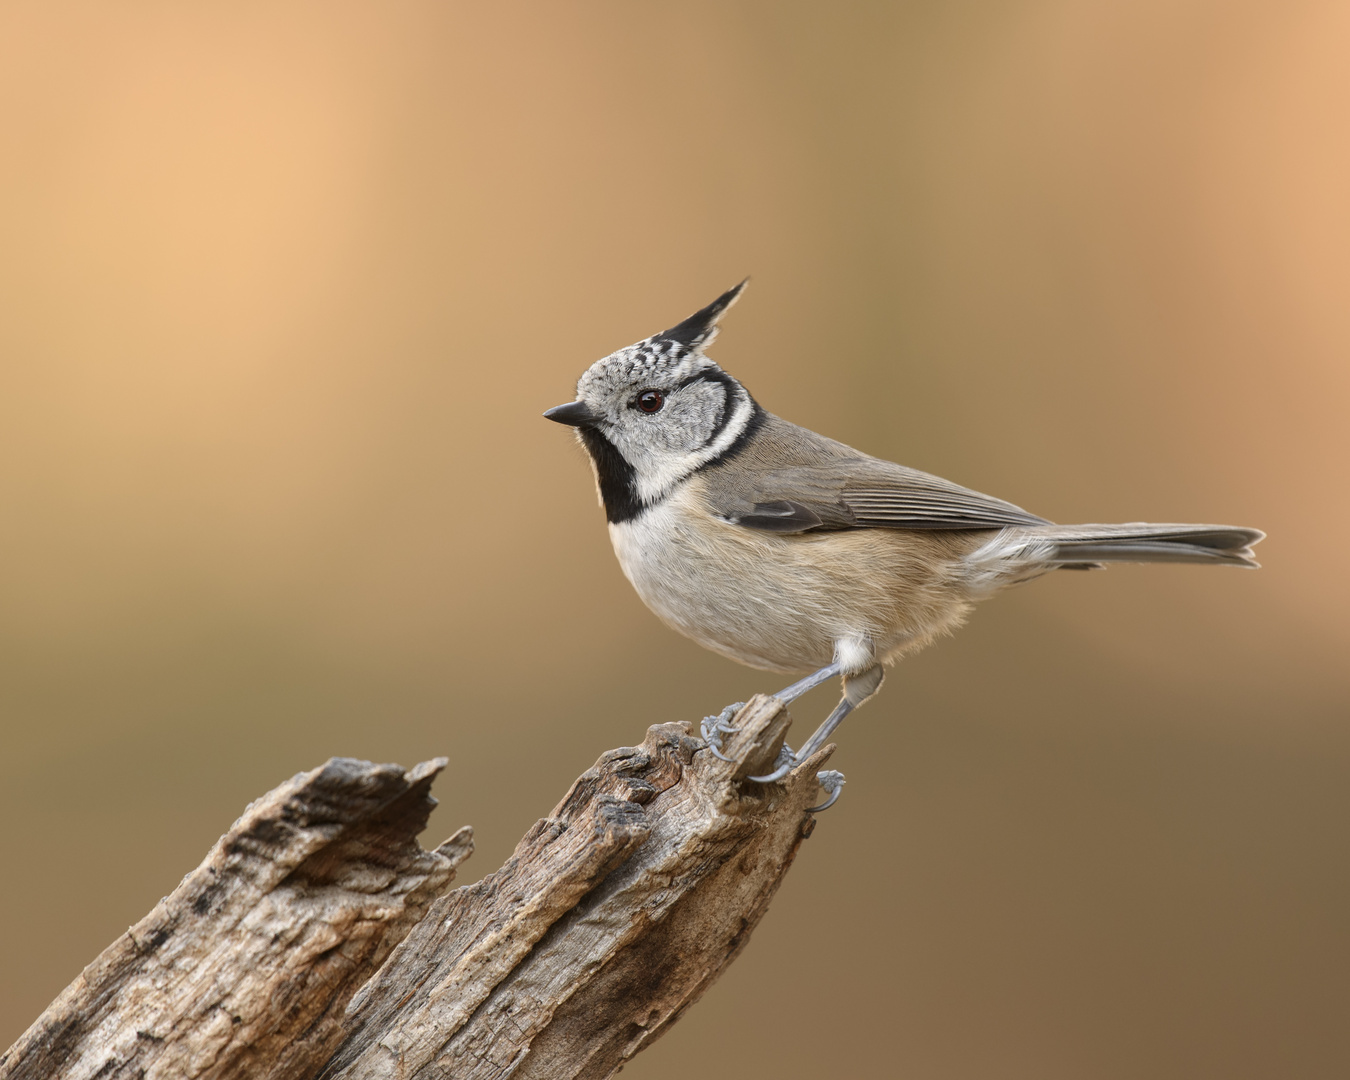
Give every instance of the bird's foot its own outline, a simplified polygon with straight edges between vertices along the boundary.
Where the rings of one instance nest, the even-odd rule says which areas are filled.
[[[741,729],[729,722],[745,705],[744,701],[728,705],[718,716],[705,717],[703,723],[704,731],[713,730],[723,733],[734,733]]]
[[[760,783],[776,783],[782,780],[802,761],[816,752],[828,736],[852,708],[844,700],[804,746],[800,753],[795,753],[786,742],[781,746],[772,771],[765,775],[747,777],[752,781]],[[713,755],[724,761],[735,762],[722,752],[723,735],[737,732],[741,729],[730,722],[746,703],[732,703],[718,715],[704,717],[700,727],[702,737]],[[806,808],[806,813],[819,813],[833,806],[840,796],[845,779],[843,773],[836,770],[823,770],[817,774],[817,780],[828,796],[825,802],[817,806]]]
[[[799,763],[809,758],[822,748],[829,736],[852,710],[853,706],[844,698],[826,720],[803,745],[800,751],[794,754],[786,744],[781,748],[774,772],[764,776],[751,776],[751,780],[764,783],[776,782],[782,779]],[[827,787],[831,794],[837,796],[837,790]],[[832,805],[833,797],[825,806]],[[843,783],[841,777],[838,783]]]
[[[785,778],[792,769],[797,765],[799,758],[785,742],[780,748],[773,772],[762,776],[749,776],[750,780],[761,783],[775,783]]]
[[[822,805],[806,808],[806,813],[819,813],[831,807],[839,799],[845,780],[844,774],[836,770],[823,770],[817,774],[817,781],[829,797]]]
[[[701,723],[701,735],[714,755],[724,761],[733,761],[721,752],[723,734],[738,732],[739,728],[730,724],[730,720],[743,708],[745,702],[730,704],[718,716],[706,716]]]

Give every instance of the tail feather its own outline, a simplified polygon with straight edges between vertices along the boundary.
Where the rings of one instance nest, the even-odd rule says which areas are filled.
[[[1169,563],[1218,563],[1255,568],[1259,566],[1250,548],[1266,535],[1258,530],[1231,526],[1207,525],[1130,523],[1117,525],[1042,526],[1028,531],[1051,545],[1045,561],[1064,568],[1112,562]]]

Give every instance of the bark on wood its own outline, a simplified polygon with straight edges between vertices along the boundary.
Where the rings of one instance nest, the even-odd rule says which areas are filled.
[[[408,772],[397,766],[334,759],[319,769],[296,777],[251,805],[205,859],[170,895],[90,964],[0,1060],[2,1080],[165,1077],[219,1078],[230,1077],[282,1078],[296,1076],[325,1061],[343,1035],[341,1022],[347,1002],[452,880],[455,866],[472,851],[471,834],[466,828],[433,852],[423,851],[416,840],[435,804],[428,790],[445,759],[427,762]]]
[[[470,852],[467,829],[431,853],[413,841],[433,803],[426,790],[441,761],[411,771],[336,760],[256,802],[197,870],[146,919],[90,966],[0,1061],[0,1080],[57,1076],[341,1078],[606,1078],[668,1029],[743,948],[815,821],[805,809],[821,795],[815,777],[832,747],[795,769],[781,784],[758,784],[747,777],[770,770],[791,719],[775,699],[758,697],[743,710],[719,760],[683,723],[653,726],[642,746],[611,751],[577,780],[550,816],[535,824],[503,867],[477,884],[445,893],[456,864]]]

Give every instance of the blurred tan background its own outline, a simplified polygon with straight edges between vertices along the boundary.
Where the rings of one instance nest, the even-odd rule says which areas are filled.
[[[1050,578],[983,607],[965,631],[893,671],[885,693],[843,728],[835,764],[849,776],[743,958],[631,1075],[906,1076],[936,1078],[1328,1077],[1350,1075],[1350,577],[1343,552],[1350,519],[1350,7],[1342,3],[1143,0],[871,3],[86,3],[9,1],[0,8],[0,917],[0,1046],[8,1043],[82,967],[191,869],[252,797],[336,753],[404,763],[449,754],[427,843],[472,822],[480,845],[462,882],[487,874],[602,750],[639,741],[648,722],[694,718],[782,682],[707,654],[656,623],[620,577],[580,449],[541,416],[597,357],[674,323],[749,272],[755,281],[712,352],[770,409],[871,452],[940,473],[1061,521],[1190,520],[1265,527],[1260,573],[1159,566]],[[797,707],[800,729],[832,704],[832,688]]]

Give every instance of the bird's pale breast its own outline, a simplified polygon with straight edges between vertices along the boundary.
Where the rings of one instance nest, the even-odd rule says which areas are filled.
[[[836,642],[848,638],[870,640],[877,660],[891,660],[958,626],[971,606],[964,595],[962,557],[988,534],[864,529],[787,535],[747,528],[716,519],[701,500],[701,480],[695,476],[662,502],[633,519],[609,526],[614,547],[624,572],[645,603],[669,625],[709,648],[755,667],[788,672],[818,668],[833,661]]]

